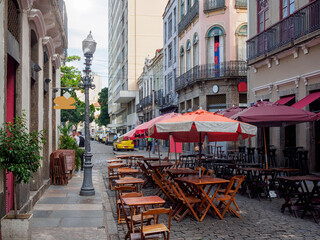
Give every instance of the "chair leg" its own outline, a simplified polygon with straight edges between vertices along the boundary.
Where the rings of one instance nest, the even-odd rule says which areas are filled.
[[[238,206],[234,200],[232,201],[234,205],[237,210],[237,211],[241,211],[240,210]]]

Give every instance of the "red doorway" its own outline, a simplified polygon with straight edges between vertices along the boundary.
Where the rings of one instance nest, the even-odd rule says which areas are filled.
[[[15,109],[15,61],[12,57],[8,55],[7,66],[7,100],[6,98],[7,106],[6,105],[7,112],[6,117],[6,121],[12,121],[14,117]],[[14,181],[13,175],[11,172],[7,172],[6,175],[6,213],[8,213],[12,208],[13,210],[14,196],[14,191],[13,193],[14,185],[13,187]]]

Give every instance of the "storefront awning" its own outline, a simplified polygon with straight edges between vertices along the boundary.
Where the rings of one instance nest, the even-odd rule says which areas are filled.
[[[274,102],[277,103],[284,105],[285,104],[294,98],[296,96],[289,96],[287,97],[280,98],[278,101]]]
[[[291,106],[297,108],[299,108],[300,109],[306,106],[314,101],[320,97],[320,90],[319,92],[315,92],[310,94],[296,103]]]

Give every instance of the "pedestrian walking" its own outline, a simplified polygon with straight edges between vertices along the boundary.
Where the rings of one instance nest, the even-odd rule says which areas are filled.
[[[79,144],[79,137],[77,135],[77,131],[75,130],[73,130],[71,138],[72,137],[76,142],[78,146]]]

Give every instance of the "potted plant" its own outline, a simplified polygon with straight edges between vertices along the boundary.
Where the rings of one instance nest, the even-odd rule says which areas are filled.
[[[15,190],[17,185],[23,183],[27,184],[32,177],[33,173],[35,173],[40,166],[40,161],[42,158],[40,154],[43,144],[45,144],[44,131],[28,131],[25,112],[22,117],[18,116],[14,118],[12,122],[7,122],[3,124],[2,128],[0,128],[0,170],[5,170],[13,173],[14,179],[14,214],[8,214],[1,219],[1,225],[2,239],[31,239],[31,232],[29,226],[29,224],[32,214],[18,214]]]

